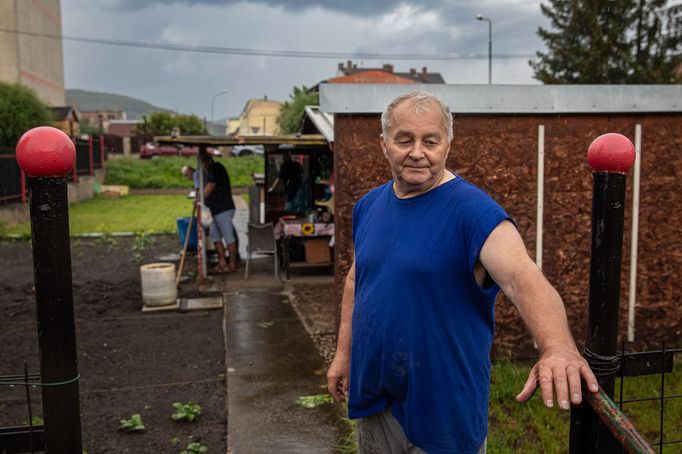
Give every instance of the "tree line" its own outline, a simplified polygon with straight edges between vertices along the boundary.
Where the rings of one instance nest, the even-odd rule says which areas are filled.
[[[682,73],[682,7],[669,7],[667,0],[551,0],[546,4],[541,4],[541,12],[551,21],[551,29],[539,28],[537,32],[547,47],[546,51],[536,53],[538,60],[529,62],[533,69],[535,78],[547,84],[667,84],[680,82]]]

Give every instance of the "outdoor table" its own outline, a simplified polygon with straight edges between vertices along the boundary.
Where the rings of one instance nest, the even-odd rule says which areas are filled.
[[[306,219],[300,218],[292,219],[280,218],[275,227],[275,237],[282,243],[282,266],[286,271],[286,278],[289,279],[291,268],[327,267],[332,264],[332,259],[326,262],[311,263],[301,262],[290,262],[289,249],[291,238],[300,238],[304,240],[314,238],[326,238],[330,239],[334,236],[335,228],[334,223],[309,223]]]

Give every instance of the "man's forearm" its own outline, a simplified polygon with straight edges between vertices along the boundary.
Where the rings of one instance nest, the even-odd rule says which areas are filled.
[[[337,353],[349,354],[351,349],[352,333],[352,317],[354,306],[354,294],[355,290],[354,271],[354,264],[346,279],[342,298],[341,313],[341,318],[339,328],[337,344]]]
[[[552,287],[536,267],[526,272],[519,272],[513,285],[514,290],[510,296],[531,333],[535,339],[541,352],[558,345],[575,348],[575,344],[568,325],[564,304],[556,290]],[[536,266],[532,264],[528,268]]]

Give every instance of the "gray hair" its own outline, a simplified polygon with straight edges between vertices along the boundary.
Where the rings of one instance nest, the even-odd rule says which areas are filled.
[[[430,92],[423,90],[418,90],[394,98],[387,106],[381,116],[382,135],[385,143],[387,141],[388,131],[392,123],[394,110],[397,106],[406,101],[411,100],[415,100],[415,111],[420,114],[429,109],[429,103],[434,102],[439,108],[444,118],[448,141],[452,141],[453,137],[453,120],[451,112],[448,106],[439,98]]]

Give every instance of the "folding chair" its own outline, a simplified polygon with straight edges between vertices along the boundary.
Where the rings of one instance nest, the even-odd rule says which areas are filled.
[[[270,223],[260,224],[248,223],[248,234],[247,257],[245,271],[245,280],[248,280],[249,266],[253,254],[258,254],[273,255],[274,259],[274,268],[275,278],[279,279],[278,273],[279,261],[273,223],[269,222]]]

